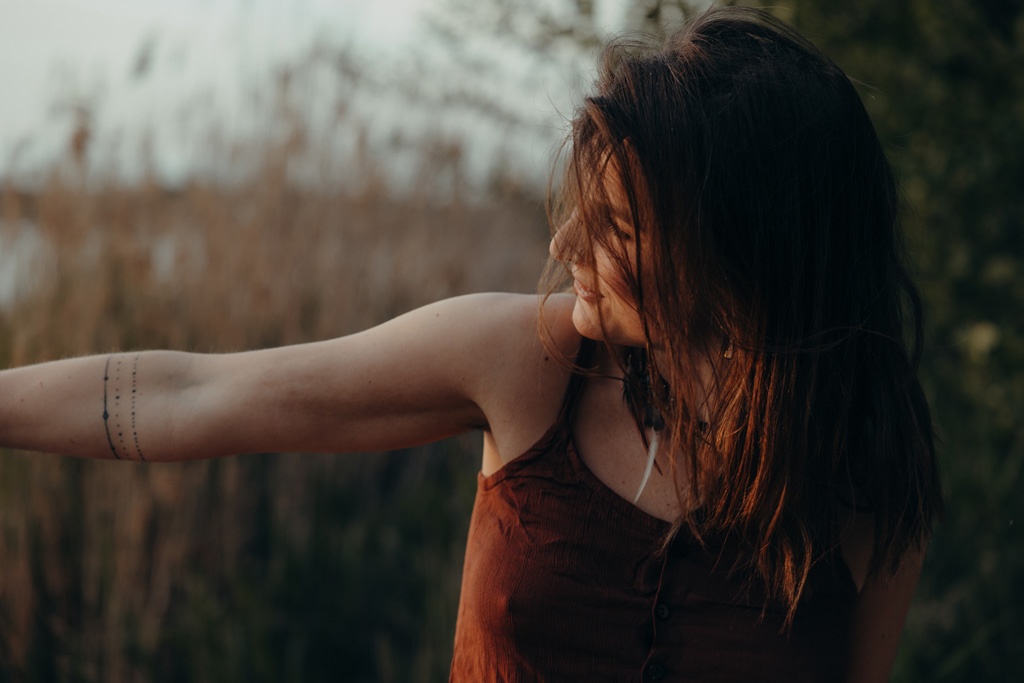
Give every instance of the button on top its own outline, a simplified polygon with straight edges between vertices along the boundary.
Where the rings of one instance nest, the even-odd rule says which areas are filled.
[[[663,603],[659,603],[654,609],[654,613],[657,618],[661,620],[667,620],[671,615],[671,610],[668,605]]]
[[[663,679],[666,673],[666,668],[660,661],[652,661],[647,666],[645,672],[645,676],[647,680],[655,681]]]

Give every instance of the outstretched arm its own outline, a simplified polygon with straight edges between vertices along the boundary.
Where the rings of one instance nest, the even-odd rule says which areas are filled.
[[[536,330],[508,324],[510,319],[522,321],[525,307],[536,308],[536,298],[504,295],[476,295],[443,301],[417,310],[361,333],[329,341],[235,354],[207,355],[165,351],[122,353],[65,360],[0,372],[0,446],[96,458],[159,461],[192,459],[261,451],[356,451],[389,449],[435,440],[487,424],[486,408],[503,365],[494,355],[515,335],[536,335]]]

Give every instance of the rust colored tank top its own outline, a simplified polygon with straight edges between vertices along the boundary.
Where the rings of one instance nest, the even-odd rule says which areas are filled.
[[[817,563],[790,632],[782,634],[783,609],[764,605],[763,594],[753,583],[728,572],[731,562],[717,549],[701,546],[683,530],[666,553],[658,550],[669,525],[620,498],[591,473],[575,450],[570,428],[572,409],[584,381],[576,375],[571,379],[559,419],[531,449],[489,477],[480,476],[468,539],[450,680],[459,682],[580,681],[810,682],[842,680],[846,669],[849,628],[856,589],[845,565],[839,557]]]

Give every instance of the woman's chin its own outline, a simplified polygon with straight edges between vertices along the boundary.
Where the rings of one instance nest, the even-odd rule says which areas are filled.
[[[574,327],[581,336],[597,341],[604,341],[614,345],[623,346],[645,346],[641,328],[634,330],[617,325],[613,315],[610,321],[606,319],[606,324],[602,326],[596,307],[577,297],[572,316]]]
[[[572,315],[572,321],[577,331],[584,337],[595,340],[604,340],[604,334],[599,321],[588,303],[577,297],[574,309]]]

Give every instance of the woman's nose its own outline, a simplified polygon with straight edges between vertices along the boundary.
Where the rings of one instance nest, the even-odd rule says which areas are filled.
[[[555,259],[567,263],[572,262],[571,246],[569,242],[570,233],[576,221],[576,213],[574,212],[569,218],[558,227],[549,244],[549,254]]]
[[[560,227],[552,237],[549,244],[549,255],[556,260],[563,261],[562,250],[562,230]]]

